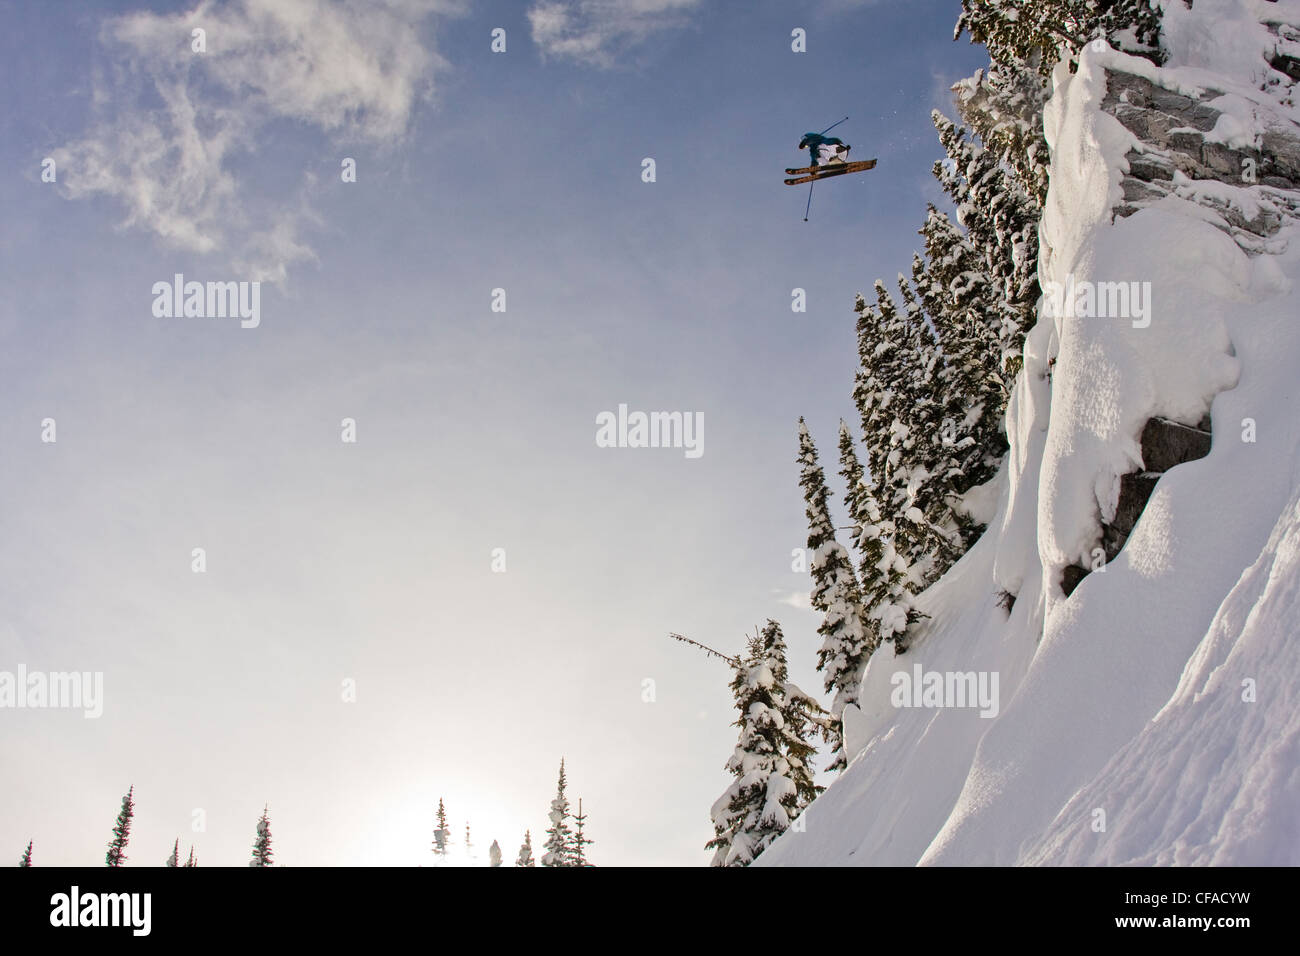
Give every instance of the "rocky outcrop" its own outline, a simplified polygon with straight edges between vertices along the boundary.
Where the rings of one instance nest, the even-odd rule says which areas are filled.
[[[1290,24],[1266,19],[1264,23],[1269,32],[1276,38],[1276,44],[1269,57],[1269,65],[1275,70],[1287,76],[1293,81],[1300,81],[1300,29]]]
[[[1222,91],[1207,88],[1193,93],[1161,87],[1144,76],[1109,70],[1102,109],[1114,117],[1140,141],[1126,155],[1129,168],[1122,181],[1123,198],[1113,214],[1121,218],[1171,194],[1193,201],[1215,212],[1215,224],[1229,234],[1249,255],[1280,251],[1272,241],[1286,220],[1300,220],[1300,131],[1293,122],[1260,106],[1261,130],[1250,146],[1231,145],[1216,134],[1223,112],[1212,103],[1224,96]],[[1197,189],[1197,182],[1217,182],[1231,188]],[[1277,53],[1278,62],[1289,69],[1289,54]]]
[[[1100,107],[1132,133],[1136,141],[1125,157],[1128,167],[1121,180],[1122,198],[1111,214],[1123,218],[1169,197],[1193,202],[1213,213],[1207,220],[1231,236],[1248,255],[1283,252],[1286,241],[1279,235],[1286,224],[1300,221],[1300,126],[1262,99],[1234,97],[1239,113],[1225,120],[1223,104],[1235,101],[1220,89],[1171,89],[1135,73],[1107,69],[1107,91]],[[1123,476],[1114,517],[1100,526],[1100,544],[1106,564],[1119,555],[1136,525],[1162,473],[1179,464],[1208,455],[1211,444],[1209,415],[1195,426],[1154,417],[1147,422],[1140,437],[1143,469]],[[1265,23],[1278,42],[1267,62],[1277,71],[1260,88],[1272,93],[1280,104],[1288,104],[1294,82],[1300,79],[1300,29],[1282,23]],[[1063,569],[1061,587],[1069,596],[1092,568],[1072,564]],[[1243,102],[1251,116],[1250,135],[1242,135]]]
[[[1176,465],[1201,458],[1209,454],[1212,440],[1209,415],[1193,426],[1158,417],[1148,420],[1141,435],[1142,470],[1123,475],[1114,518],[1101,524],[1101,544],[1107,564],[1118,556],[1135,527],[1161,475]],[[1079,565],[1071,565],[1062,570],[1062,590],[1069,596],[1091,570]]]

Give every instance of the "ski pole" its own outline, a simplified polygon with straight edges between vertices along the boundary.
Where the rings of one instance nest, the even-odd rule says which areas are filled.
[[[812,195],[815,184],[815,180],[810,183],[810,188],[806,206],[804,221],[807,222],[810,209]]]
[[[818,135],[824,135],[824,133],[829,131],[840,124],[845,121],[850,117],[847,116],[828,127],[824,130]]]

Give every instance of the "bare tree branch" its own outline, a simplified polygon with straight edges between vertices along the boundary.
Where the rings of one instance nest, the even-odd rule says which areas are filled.
[[[674,632],[670,632],[669,635],[672,639],[694,646],[713,656],[718,657],[734,667],[740,665],[740,659],[736,656],[730,656],[725,654],[699,642]]]

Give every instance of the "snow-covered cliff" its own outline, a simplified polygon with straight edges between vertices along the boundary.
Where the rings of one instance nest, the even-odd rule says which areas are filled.
[[[1011,452],[997,481],[997,512],[982,540],[918,602],[929,617],[904,656],[883,649],[872,658],[862,687],[863,710],[844,715],[849,768],[759,860],[758,865],[1211,863],[1300,865],[1300,714],[1294,705],[1300,682],[1300,385],[1300,111],[1294,106],[1300,3],[1259,0],[1173,0],[1164,10],[1165,66],[1089,46],[1074,73],[1058,66],[1043,123],[1052,152],[1051,187],[1040,229],[1039,278],[1046,295],[1006,417]],[[919,674],[996,676],[996,715],[988,707],[921,706],[897,687]]]

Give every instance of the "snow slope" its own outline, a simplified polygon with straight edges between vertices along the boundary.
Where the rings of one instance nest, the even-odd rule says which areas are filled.
[[[1300,689],[1300,659],[1291,647],[1300,617],[1300,302],[1300,230],[1289,220],[1269,242],[1270,255],[1248,255],[1191,189],[1181,189],[1112,223],[1134,136],[1101,108],[1108,70],[1142,75],[1171,90],[1218,90],[1224,136],[1257,143],[1261,124],[1296,119],[1258,90],[1265,32],[1258,12],[1300,23],[1297,3],[1199,0],[1191,12],[1170,4],[1165,29],[1175,53],[1163,70],[1110,50],[1084,52],[1077,74],[1059,68],[1044,123],[1052,154],[1051,189],[1041,228],[1040,282],[1131,281],[1151,283],[1151,323],[1124,318],[1042,317],[1025,342],[1025,367],[1007,413],[1011,451],[998,483],[1001,505],[988,533],[919,603],[931,617],[905,656],[878,653],[863,678],[862,711],[846,712],[846,747],[853,763],[806,812],[801,830],[788,832],[756,862],[760,865],[1235,863],[1300,864],[1300,722],[1292,703]],[[1152,415],[1193,423],[1211,410],[1214,438],[1209,457],[1176,466],[1162,477],[1121,554],[1066,598],[1059,586],[1064,565],[1086,563],[1119,499],[1119,476],[1142,468],[1139,434]],[[990,719],[971,708],[902,708],[891,703],[891,678],[920,664],[924,671],[997,673],[1001,711]],[[1249,202],[1248,188],[1209,182],[1208,190]],[[1000,589],[1017,595],[1010,615],[996,601]],[[1232,25],[1232,42],[1210,43]]]

